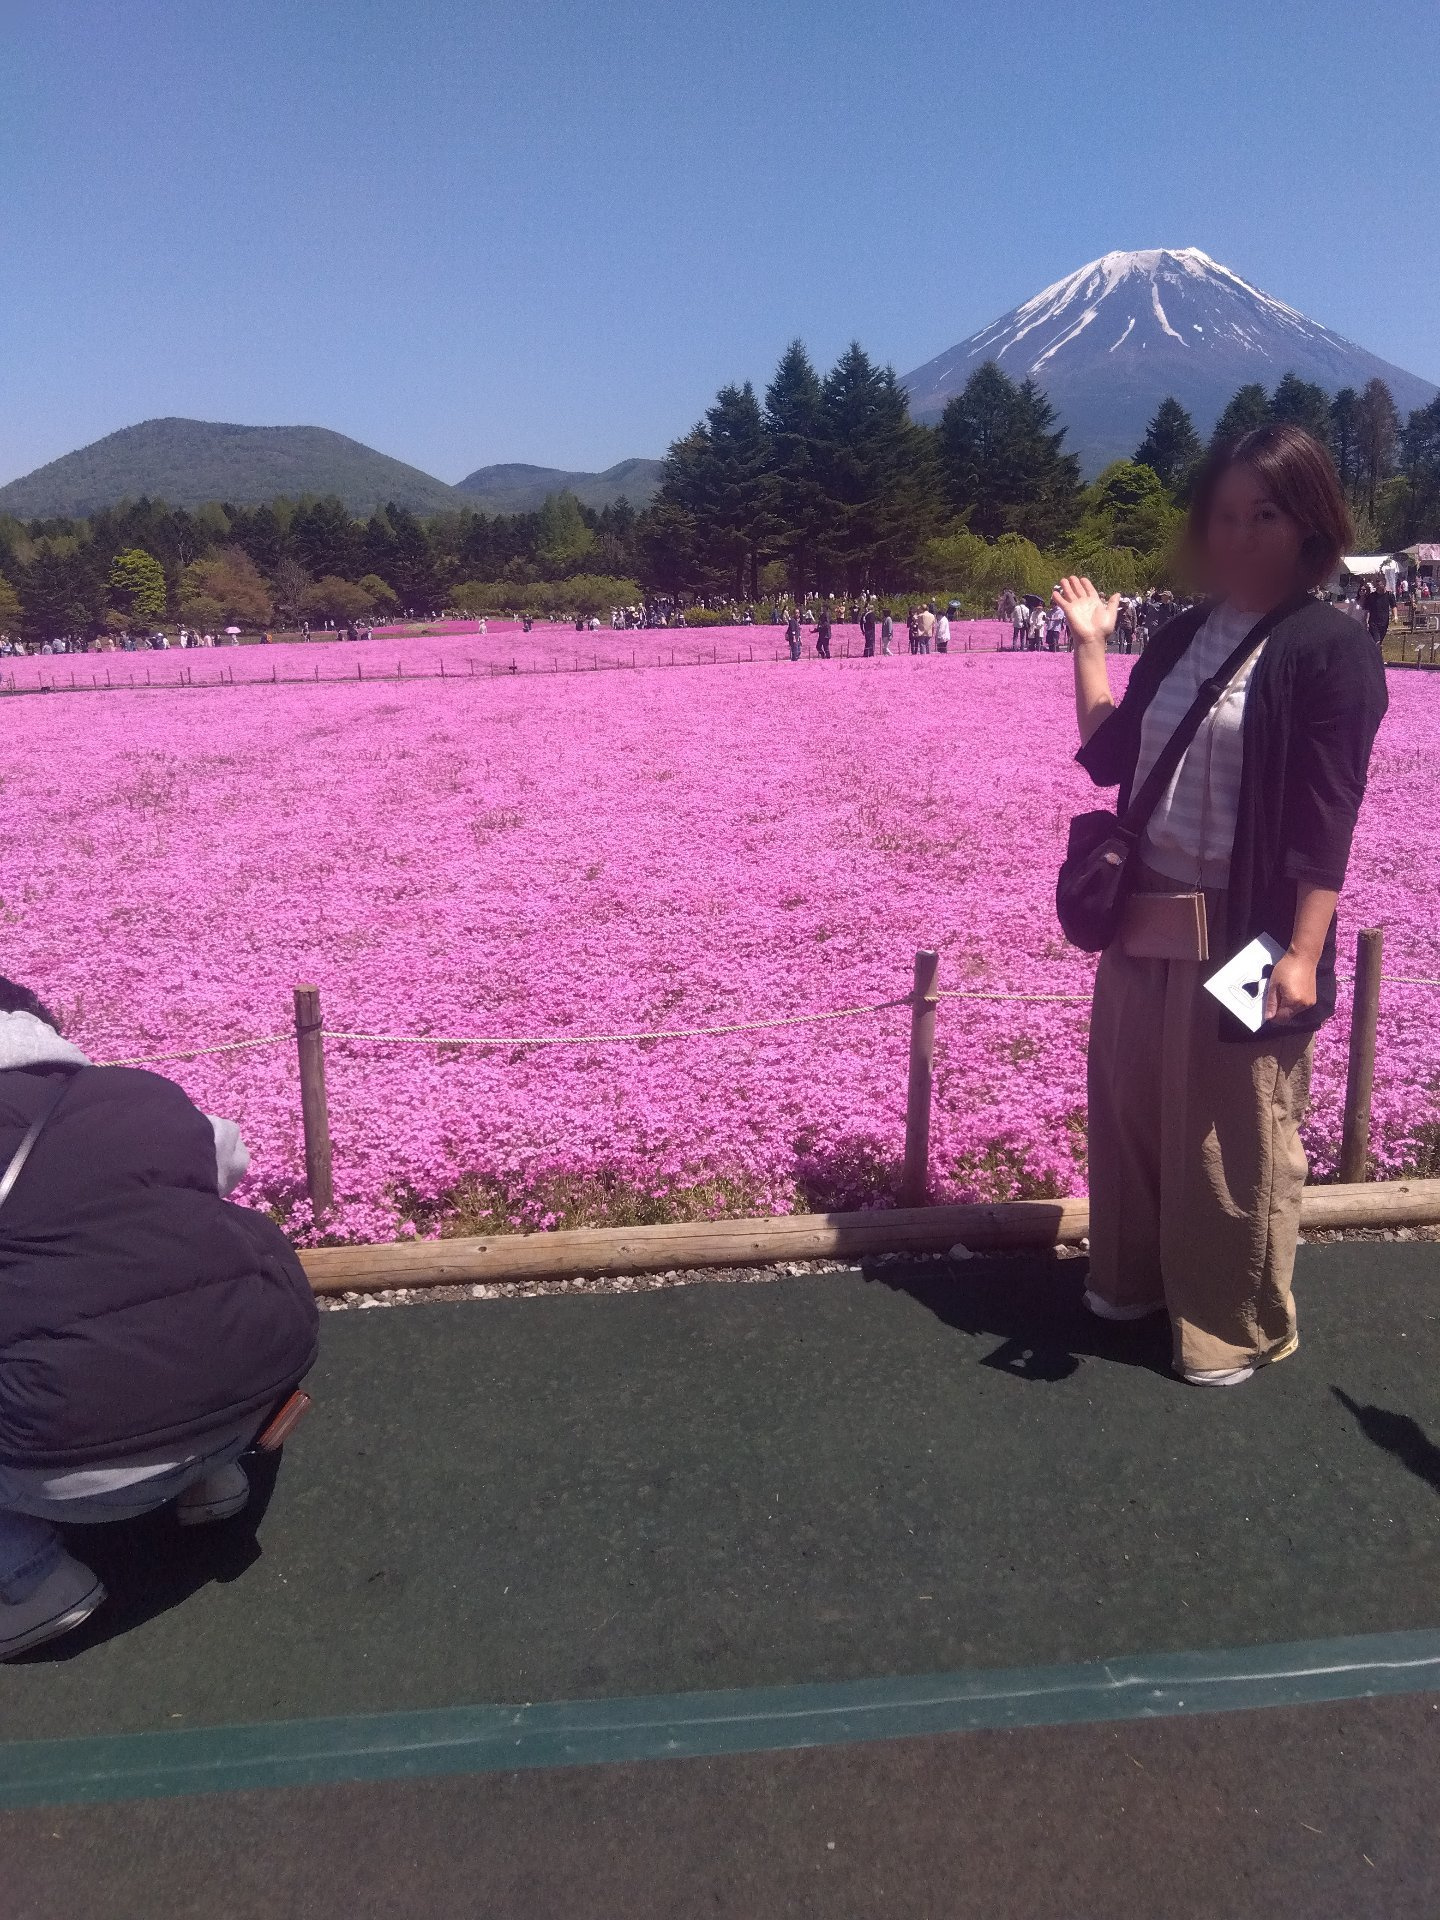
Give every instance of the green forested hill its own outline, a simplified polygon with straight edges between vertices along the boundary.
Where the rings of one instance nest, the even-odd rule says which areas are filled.
[[[458,483],[458,491],[470,496],[472,505],[489,514],[533,511],[541,505],[547,495],[567,490],[575,495],[582,504],[599,511],[624,496],[636,510],[648,505],[659,485],[663,463],[654,459],[630,458],[602,472],[575,472],[519,463],[494,465],[476,470]]]
[[[446,483],[338,433],[317,426],[262,427],[164,417],[128,427],[66,455],[0,488],[0,512],[25,519],[83,515],[144,494],[187,509],[212,501],[254,506],[281,496],[336,495],[354,512],[367,513],[390,502],[424,514],[466,505],[464,497]]]

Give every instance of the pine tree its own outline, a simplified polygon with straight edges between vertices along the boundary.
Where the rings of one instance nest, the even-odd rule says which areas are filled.
[[[659,497],[684,518],[692,566],[697,569],[694,587],[719,589],[738,598],[756,597],[763,549],[772,526],[771,441],[752,385],[723,387],[701,423],[670,448]],[[682,522],[671,522],[672,535]]]
[[[1163,486],[1173,492],[1183,492],[1186,480],[1202,456],[1203,447],[1188,411],[1173,397],[1166,397],[1161,403],[1148,425],[1146,434],[1133,456],[1134,464],[1148,466],[1159,478]]]
[[[1409,415],[1401,441],[1401,467],[1409,492],[1407,511],[1409,527],[1415,535],[1425,529],[1440,530],[1440,397]]]
[[[799,600],[815,580],[816,558],[829,541],[835,522],[835,506],[826,493],[825,477],[831,466],[826,443],[827,423],[822,384],[802,343],[797,340],[785,351],[765,396],[765,424],[771,445],[769,503],[780,529],[776,545],[787,563],[792,591]]]
[[[28,642],[36,642],[94,631],[102,623],[105,595],[105,575],[92,542],[60,544],[43,540],[20,571],[17,583],[21,604],[21,633]]]
[[[1033,379],[1017,385],[989,362],[974,373],[962,391],[947,404],[938,429],[939,455],[946,493],[953,511],[968,515],[968,526],[988,539],[1012,531],[1043,547],[1073,527],[1079,512],[1079,457],[1062,452],[1065,428],[1057,426],[1053,408]]]
[[[426,529],[412,511],[389,502],[385,510],[394,540],[388,572],[381,574],[392,585],[405,609],[421,612],[432,610],[439,602],[445,583],[440,578],[435,556]],[[351,579],[361,570],[353,568],[340,576]]]
[[[1342,485],[1348,497],[1353,497],[1358,478],[1358,447],[1359,397],[1354,388],[1347,386],[1336,393],[1330,404],[1329,441]]]
[[[1376,377],[1369,381],[1361,394],[1357,409],[1356,434],[1360,484],[1363,489],[1367,511],[1373,517],[1379,485],[1393,472],[1400,431],[1399,417],[1390,389],[1383,379]]]
[[[290,538],[293,555],[312,576],[352,578],[359,572],[359,530],[348,509],[338,498],[330,497],[309,504],[297,510],[291,525]]]
[[[910,421],[907,398],[890,367],[877,367],[856,341],[852,343],[823,382],[825,493],[832,506],[832,521],[819,556],[821,584],[856,592],[872,587],[888,587],[913,562],[928,539],[938,530],[942,510],[931,433]]]
[[[1309,432],[1324,445],[1329,445],[1331,422],[1331,401],[1327,391],[1320,385],[1303,380],[1293,372],[1286,372],[1272,396],[1270,410],[1272,420],[1296,424]]]
[[[1218,419],[1212,435],[1211,445],[1215,446],[1227,442],[1268,423],[1271,418],[1270,403],[1264,387],[1258,383],[1249,383],[1239,388]]]

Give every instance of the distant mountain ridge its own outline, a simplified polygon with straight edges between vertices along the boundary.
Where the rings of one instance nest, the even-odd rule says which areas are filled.
[[[365,515],[391,502],[422,515],[468,508],[494,514],[534,510],[549,493],[569,489],[596,510],[625,495],[637,509],[648,502],[658,486],[661,462],[636,458],[624,461],[600,474],[525,465],[481,467],[456,487],[335,431],[315,426],[252,426],[165,416],[121,429],[0,487],[0,513],[23,519],[78,518],[142,495],[190,510],[212,501],[250,507],[281,497],[336,496],[354,513]]]
[[[0,511],[21,518],[80,517],[126,499],[147,495],[177,507],[194,508],[211,501],[254,506],[279,496],[336,495],[355,513],[368,513],[392,501],[421,514],[454,509],[466,503],[453,487],[337,432],[318,427],[257,427],[171,417],[146,421],[110,434],[0,488]]]
[[[478,469],[459,482],[456,490],[471,497],[474,504],[491,513],[523,512],[537,510],[547,495],[561,491],[572,491],[584,506],[599,510],[623,497],[637,510],[650,502],[658,488],[664,464],[658,460],[631,457],[600,473],[566,471],[521,463],[498,464]]]
[[[1254,381],[1272,389],[1290,370],[1332,393],[1347,385],[1360,389],[1374,376],[1387,381],[1402,416],[1436,397],[1436,385],[1380,358],[1258,289],[1196,247],[1108,253],[1067,276],[903,378],[916,418],[934,421],[975,370],[991,359],[1015,381],[1031,375],[1046,392],[1067,430],[1066,450],[1078,452],[1088,475],[1133,452],[1161,399],[1174,394],[1206,435],[1237,388]]]

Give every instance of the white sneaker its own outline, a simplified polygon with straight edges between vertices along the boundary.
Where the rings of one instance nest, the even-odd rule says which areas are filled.
[[[1102,1320],[1113,1322],[1131,1322],[1141,1320],[1165,1309],[1165,1302],[1163,1298],[1147,1303],[1124,1305],[1111,1302],[1087,1288],[1083,1295],[1084,1304],[1091,1313]]]
[[[249,1502],[250,1488],[244,1469],[236,1462],[218,1469],[185,1489],[177,1499],[177,1516],[180,1526],[196,1526],[226,1520],[242,1512]]]
[[[0,1662],[73,1630],[91,1615],[106,1599],[106,1590],[96,1575],[87,1567],[67,1554],[35,1591],[22,1601],[12,1603],[0,1600]]]
[[[1259,1357],[1255,1362],[1232,1369],[1198,1370],[1185,1371],[1182,1378],[1190,1384],[1227,1387],[1242,1384],[1251,1379],[1259,1366],[1277,1363],[1291,1356],[1298,1350],[1299,1339],[1297,1331]]]
[[[1201,1370],[1186,1371],[1182,1376],[1187,1383],[1210,1387],[1231,1387],[1246,1383],[1252,1378],[1255,1370],[1250,1366],[1233,1369]]]

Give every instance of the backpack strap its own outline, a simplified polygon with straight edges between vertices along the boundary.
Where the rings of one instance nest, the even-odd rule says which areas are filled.
[[[30,1125],[0,1177],[0,1208],[7,1201],[44,1127],[60,1103],[75,1078],[74,1073],[67,1073],[50,1087]]]

